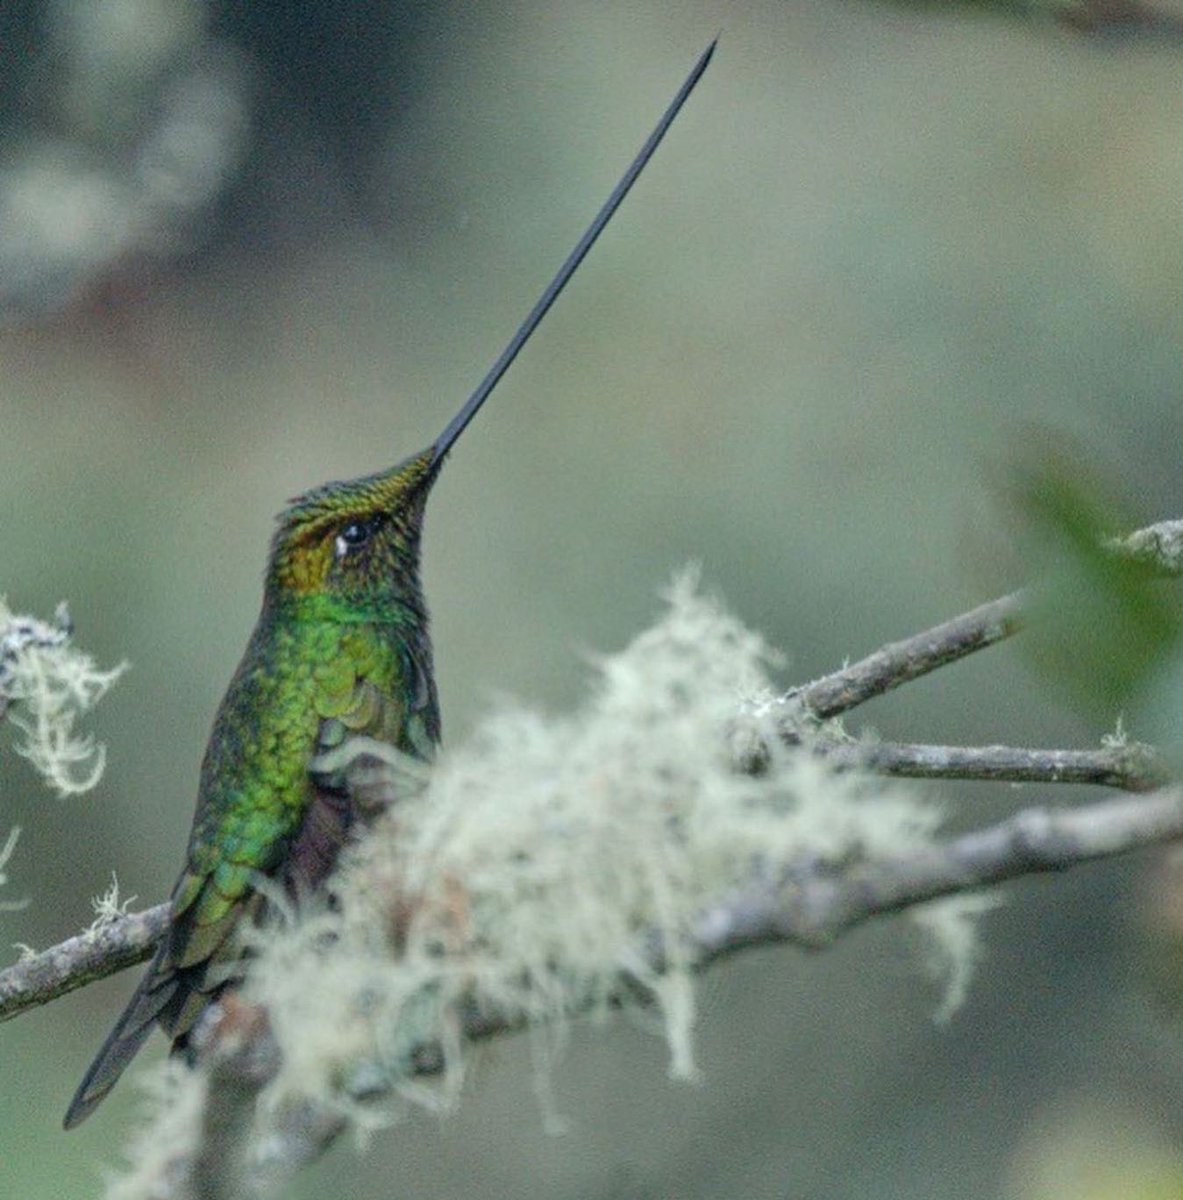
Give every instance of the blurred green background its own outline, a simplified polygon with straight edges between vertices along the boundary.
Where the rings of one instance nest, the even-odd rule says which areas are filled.
[[[4,941],[47,946],[84,926],[113,869],[144,906],[164,898],[180,865],[208,723],[253,623],[272,516],[297,490],[382,467],[435,436],[531,304],[707,41],[723,27],[717,61],[615,224],[453,457],[426,524],[425,563],[447,737],[460,738],[497,692],[559,709],[580,696],[587,651],[617,648],[650,620],[672,569],[698,558],[708,584],[791,658],[785,684],[813,677],[1019,583],[1000,486],[1015,449],[1049,432],[1118,484],[1142,520],[1183,516],[1179,474],[1183,369],[1183,44],[1088,38],[1022,6],[792,2],[209,5],[196,0],[24,1],[0,14],[0,586],[15,609],[47,615],[68,597],[82,644],[102,661],[134,664],[96,714],[110,764],[97,792],[55,802],[9,753],[0,762],[0,829],[24,827],[5,894],[31,903],[0,918]],[[1006,888],[1007,905],[984,922],[988,953],[966,1008],[942,1028],[906,922],[879,921],[823,954],[752,953],[703,980],[699,1085],[668,1082],[663,1046],[642,1020],[577,1031],[554,1090],[569,1133],[546,1134],[522,1039],[483,1052],[461,1109],[445,1121],[415,1115],[360,1155],[344,1145],[295,1184],[292,1197],[794,1198],[1082,1200],[1183,1196],[1183,1047],[1168,998],[1183,978],[1171,936],[1183,926],[1183,890],[1161,854]],[[128,973],[0,1029],[0,1196],[93,1196],[138,1104],[133,1081],[78,1133],[59,1132],[64,1104],[134,983]],[[857,714],[890,738],[1090,746],[1107,730],[1074,719],[1006,646],[921,682]],[[1085,800],[1088,792],[970,785],[940,789],[955,827],[994,819],[1024,804]]]

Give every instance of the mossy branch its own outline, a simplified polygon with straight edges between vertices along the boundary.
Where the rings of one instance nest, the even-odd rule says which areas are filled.
[[[676,1026],[679,977],[749,946],[779,942],[818,948],[872,916],[914,908],[939,897],[970,896],[993,884],[1123,853],[1183,837],[1183,796],[1151,748],[1125,743],[1088,751],[849,742],[823,720],[1017,633],[1024,619],[1025,595],[1016,592],[898,643],[780,698],[766,696],[754,704],[762,714],[731,740],[733,759],[720,768],[729,779],[752,781],[727,794],[761,810],[758,824],[740,835],[731,862],[747,864],[682,922],[668,894],[670,865],[661,861],[645,895],[667,913],[639,942],[610,951],[613,974],[595,976],[586,994],[567,990],[553,1008],[555,1018],[641,996],[656,1002]],[[354,1117],[339,1104],[369,1104],[417,1075],[451,1071],[460,1045],[513,1030],[538,1018],[529,1001],[490,1002],[505,979],[468,1001],[487,936],[472,925],[477,907],[494,894],[512,904],[515,893],[503,875],[481,888],[463,868],[446,866],[451,832],[420,817],[419,839],[428,849],[422,859],[380,859],[405,838],[397,825],[371,857],[364,890],[387,896],[378,912],[381,935],[401,943],[423,912],[432,915],[428,960],[459,952],[446,1036],[429,1023],[423,1036],[410,1028],[399,1074],[380,1067],[352,1071],[330,1104],[310,1096],[282,1106],[260,1141],[251,1121],[226,1123],[215,1118],[233,1098],[234,1112],[249,1112],[259,1092],[289,1068],[274,1023],[282,1008],[250,991],[213,1007],[203,1030],[202,1096],[188,1112],[188,1135],[160,1168],[174,1184],[160,1195],[239,1195],[317,1155]],[[1063,811],[1025,810],[1005,821],[955,838],[932,838],[925,809],[857,789],[866,773],[937,778],[1089,783],[1140,793]],[[97,929],[0,971],[0,1020],[148,957],[167,922],[167,905],[143,913],[114,916]],[[763,838],[800,803],[812,779],[810,761],[832,781],[850,774],[855,782],[838,791],[840,833],[829,843],[815,831],[763,854]],[[758,638],[683,595],[682,626],[661,636],[697,653],[702,629],[751,664],[765,655]],[[1110,544],[1114,554],[1150,563],[1163,574],[1182,573],[1183,522],[1167,522]],[[609,706],[631,704],[648,681],[653,631],[604,668]],[[666,703],[678,707],[688,689],[717,694],[731,677],[709,674],[703,657],[666,680]],[[686,830],[666,800],[648,834],[677,848]],[[688,741],[662,769],[663,780],[701,737],[699,726],[674,730]],[[544,806],[562,841],[573,815]],[[411,820],[403,786],[391,820]],[[735,831],[711,824],[727,805],[711,812],[705,826],[735,840]],[[460,769],[460,794],[480,775]],[[434,875],[432,882],[407,883],[417,869]],[[734,702],[726,698],[708,711],[715,718]],[[322,932],[311,940],[318,956],[327,944]],[[281,935],[303,954],[298,933]],[[628,872],[655,865],[641,856]],[[549,969],[546,955],[526,972]],[[672,785],[694,787],[693,774]],[[517,818],[532,825],[528,806]],[[339,920],[334,937],[346,940]]]
[[[1027,810],[997,824],[942,842],[923,854],[901,855],[827,871],[814,862],[795,863],[777,879],[755,879],[701,914],[696,935],[698,969],[752,947],[784,943],[818,949],[865,920],[927,901],[1030,875],[1054,871],[1183,837],[1183,790],[1171,788],[1149,796],[1105,801],[1070,811]],[[139,1180],[139,1194],[161,1196],[239,1197],[266,1194],[277,1180],[316,1160],[349,1125],[341,1106],[309,1102],[287,1107],[258,1140],[252,1116],[259,1094],[276,1079],[282,1059],[265,1009],[232,996],[213,1009],[203,1029],[204,1092],[200,1106],[203,1123],[193,1151],[183,1147],[156,1160],[156,1178]],[[473,1043],[522,1030],[522,1019],[474,1010],[465,1017],[460,1036]],[[394,1090],[391,1081],[380,1072],[359,1072],[346,1090],[352,1102],[371,1106]],[[437,1043],[428,1042],[411,1048],[411,1075],[434,1076],[446,1068],[447,1054]],[[623,976],[618,991],[606,999],[609,1005],[636,1001],[636,991]],[[637,949],[659,969],[664,950],[657,940]],[[588,995],[586,1008],[603,1007],[605,998]]]
[[[1002,746],[962,747],[871,742],[836,742],[822,738],[812,747],[839,767],[854,767],[886,775],[924,778],[1053,783],[1087,783],[1139,792],[1155,789],[1166,781],[1166,772],[1152,748],[1136,745],[1084,750],[1026,749]],[[781,733],[788,742],[799,741],[802,718],[824,719],[844,713],[873,698],[1014,635],[1022,626],[1023,594],[1016,591],[901,641],[886,645],[858,661],[788,693],[782,710]],[[149,958],[167,923],[167,903],[142,912],[115,917],[99,931],[84,933],[0,971],[0,1022]],[[1156,523],[1110,543],[1113,553],[1150,565],[1168,577],[1183,574],[1183,519]],[[1111,854],[1146,843],[1136,839],[1129,847],[1117,844]],[[965,887],[983,886],[992,879],[968,880]],[[1159,840],[1169,840],[1175,834],[1164,833]]]
[[[8,1020],[29,1008],[38,1006],[146,960],[150,956],[168,924],[170,905],[166,902],[141,912],[119,914],[101,925],[36,954],[27,954],[18,962],[0,972],[0,1021]]]

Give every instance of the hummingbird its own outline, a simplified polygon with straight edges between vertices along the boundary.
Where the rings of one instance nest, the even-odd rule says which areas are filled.
[[[297,899],[323,889],[343,846],[364,822],[344,783],[314,771],[314,759],[357,735],[377,739],[420,761],[431,762],[442,735],[427,611],[420,580],[420,544],[425,505],[447,455],[568,282],[639,176],[712,59],[717,39],[707,47],[605,203],[481,382],[432,445],[389,469],[350,481],[326,483],[294,499],[279,517],[265,573],[261,614],[217,712],[200,770],[197,803],[183,868],[171,894],[170,922],[142,981],[79,1086],[63,1121],[68,1130],[83,1121],[108,1094],[157,1024],[173,1039],[173,1052],[183,1052],[201,1014],[244,970],[239,930],[263,916],[274,887]]]

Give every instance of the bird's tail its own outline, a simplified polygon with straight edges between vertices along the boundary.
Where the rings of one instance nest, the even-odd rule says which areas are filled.
[[[65,1115],[63,1128],[70,1129],[84,1121],[109,1093],[150,1034],[157,1019],[173,997],[179,984],[176,975],[165,963],[167,939],[147,973],[84,1076]]]

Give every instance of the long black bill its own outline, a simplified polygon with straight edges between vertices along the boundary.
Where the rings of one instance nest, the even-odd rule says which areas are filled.
[[[493,390],[548,311],[614,214],[645,167],[709,64],[717,44],[717,37],[702,54],[654,129],[584,234],[486,375],[434,444],[432,466],[438,465]]]

